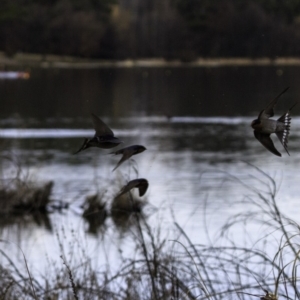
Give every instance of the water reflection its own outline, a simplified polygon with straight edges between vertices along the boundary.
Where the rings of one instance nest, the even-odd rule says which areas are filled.
[[[36,210],[35,211],[25,212],[23,211],[18,213],[8,214],[1,214],[1,219],[0,224],[0,228],[9,227],[15,224],[19,224],[20,228],[26,228],[25,224],[26,224],[30,223],[38,227],[42,227],[44,228],[50,232],[52,232],[53,228],[51,221],[51,219],[48,212],[40,212]],[[33,225],[33,230],[35,230],[35,228]]]
[[[295,99],[300,90],[299,86],[296,81],[300,74],[300,67],[282,67],[282,75],[278,76],[277,67],[225,67],[221,68],[142,68],[124,69],[120,68],[112,69],[75,70],[55,69],[33,69],[31,78],[27,81],[10,81],[0,82],[2,109],[0,115],[3,119],[16,114],[22,117],[35,118],[42,122],[47,118],[64,119],[71,117],[81,118],[89,115],[93,112],[100,116],[110,116],[115,119],[126,116],[142,116],[163,115],[167,117],[178,116],[231,116],[256,114],[262,105],[267,103],[285,87],[291,86],[286,102]],[[279,111],[286,106],[279,103]]]
[[[106,203],[102,201],[102,197],[100,195],[96,194],[86,197],[85,202],[83,205],[84,210],[82,215],[85,220],[87,221],[88,225],[88,232],[92,234],[97,235],[98,231],[102,231],[103,234],[105,230],[105,222],[108,214],[107,212]]]

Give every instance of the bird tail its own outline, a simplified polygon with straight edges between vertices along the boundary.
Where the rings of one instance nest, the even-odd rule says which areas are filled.
[[[289,132],[290,132],[291,117],[290,113],[293,108],[297,103],[295,103],[291,108],[278,119],[278,122],[284,123],[284,127],[285,127],[283,131],[276,132],[276,134],[278,138],[282,144],[288,154],[289,155],[290,155],[287,148]]]
[[[76,154],[86,149],[87,147],[88,149],[88,145],[87,145],[89,141],[89,139],[87,138],[85,138],[84,142],[80,149],[74,153],[72,154]]]
[[[110,154],[114,154],[115,155],[122,154],[122,150],[124,149],[119,149],[119,150],[107,153]]]

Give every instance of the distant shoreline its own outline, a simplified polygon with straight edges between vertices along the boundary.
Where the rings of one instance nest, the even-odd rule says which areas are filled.
[[[0,52],[0,65],[1,69],[8,67],[11,69],[20,67],[24,68],[29,67],[52,68],[75,68],[82,69],[105,68],[124,68],[147,67],[225,67],[248,66],[300,66],[300,57],[284,57],[272,59],[268,58],[199,58],[191,62],[183,62],[179,60],[171,60],[169,61],[162,58],[137,59],[115,60],[109,60],[87,59],[67,56],[49,55],[36,54],[18,53],[12,57],[8,57],[2,52]]]

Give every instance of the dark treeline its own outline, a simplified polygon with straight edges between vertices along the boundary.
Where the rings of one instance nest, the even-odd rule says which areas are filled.
[[[114,59],[153,57],[162,57],[169,59],[193,60],[197,57],[255,57],[298,56],[300,52],[300,0],[137,0],[0,0],[0,49],[8,55],[20,52],[66,55],[95,58]]]

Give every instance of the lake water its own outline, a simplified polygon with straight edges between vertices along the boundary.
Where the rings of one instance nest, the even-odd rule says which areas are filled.
[[[175,220],[181,225],[194,243],[206,243],[206,229],[213,238],[228,217],[252,208],[242,202],[249,190],[237,181],[239,180],[251,187],[266,188],[261,181],[266,177],[252,166],[259,168],[274,178],[280,187],[277,198],[279,207],[293,219],[298,219],[299,169],[300,154],[298,147],[300,140],[300,127],[299,106],[294,109],[289,145],[290,157],[284,150],[277,138],[273,137],[276,147],[282,154],[281,158],[269,153],[254,137],[251,122],[266,104],[288,86],[289,90],[282,96],[276,110],[278,116],[299,100],[300,88],[298,82],[300,67],[226,67],[222,68],[136,68],[72,70],[68,69],[32,69],[30,80],[0,80],[0,148],[2,177],[10,177],[20,165],[24,175],[36,182],[54,181],[52,198],[69,203],[70,209],[61,214],[57,213],[50,214],[51,230],[45,226],[38,226],[32,222],[10,223],[0,228],[0,238],[12,242],[1,245],[1,249],[13,253],[22,260],[17,244],[23,249],[31,269],[43,272],[51,261],[60,261],[61,243],[67,253],[73,246],[69,243],[76,236],[78,243],[97,264],[102,265],[115,258],[121,248],[124,253],[130,252],[130,241],[109,217],[97,235],[88,233],[88,225],[81,216],[82,212],[81,206],[86,196],[100,193],[109,206],[113,198],[128,180],[143,177],[149,181],[149,189],[143,198],[148,204],[144,209],[150,224],[162,228],[163,234],[169,234]],[[94,136],[90,115],[91,111],[102,118],[124,142],[123,146],[138,144],[144,145],[148,150],[136,156],[133,161],[122,164],[116,171],[111,171],[121,157],[108,155],[111,150],[89,149],[78,154],[72,155],[82,144],[84,138]],[[14,161],[6,160],[7,155]],[[134,171],[133,166],[137,168],[138,174]]]

